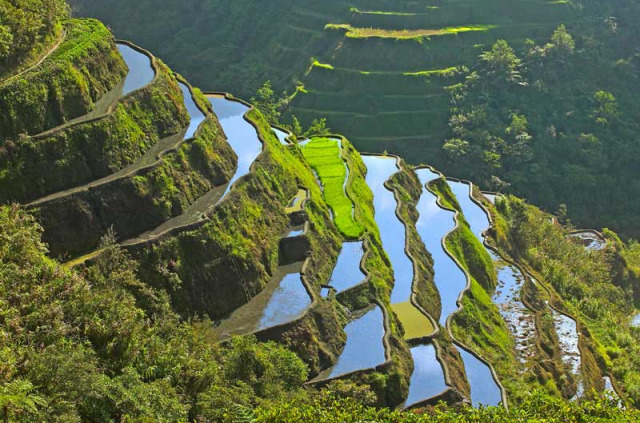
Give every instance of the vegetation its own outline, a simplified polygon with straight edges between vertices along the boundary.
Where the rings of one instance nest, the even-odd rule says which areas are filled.
[[[624,25],[628,16],[615,24],[605,21],[571,32],[563,25],[559,26],[545,44],[531,43],[525,48],[514,49],[504,40],[499,41],[479,58],[464,83],[454,89],[450,122],[451,136],[444,144],[443,150],[449,160],[447,168],[484,186],[516,193],[549,210],[558,210],[563,203],[570,219],[582,227],[610,227],[627,237],[639,235],[634,216],[628,212],[637,208],[637,187],[626,182],[632,175],[636,165],[632,156],[627,153],[636,139],[638,103],[628,87],[637,83],[632,49],[627,41],[635,33]],[[640,12],[636,7],[623,10],[632,14]]]
[[[348,38],[368,38],[373,37],[399,39],[409,39],[420,40],[425,37],[454,34],[465,32],[480,31],[487,31],[496,27],[493,25],[478,25],[455,27],[449,27],[438,29],[433,29],[391,30],[376,28],[357,28],[347,24],[327,24],[325,28],[330,29],[345,30]]]
[[[68,16],[69,8],[65,0],[33,0],[27,1],[1,0],[0,5],[0,78],[4,78],[11,72],[19,72],[23,68],[38,60],[39,56],[44,54],[61,34],[61,21]]]
[[[302,148],[303,155],[310,165],[317,173],[323,186],[323,195],[327,204],[333,211],[335,224],[343,235],[349,239],[359,239],[363,232],[363,228],[354,218],[354,204],[347,196],[346,187],[349,183],[346,165],[342,157],[342,147],[338,140],[326,138],[314,138]]]
[[[614,399],[602,399],[590,401],[567,403],[537,391],[527,395],[526,401],[508,411],[503,408],[492,407],[477,409],[466,408],[454,411],[445,407],[438,407],[427,414],[406,413],[384,409],[376,409],[367,407],[353,399],[343,399],[333,402],[320,400],[313,404],[295,405],[283,403],[268,409],[264,408],[257,409],[251,422],[262,423],[291,423],[308,419],[323,423],[336,422],[355,423],[365,421],[373,421],[383,423],[397,423],[457,422],[461,423],[482,422],[510,423],[516,421],[532,423],[558,423],[587,421],[600,422],[634,422],[640,417],[636,411],[627,412],[617,407]]]
[[[165,295],[150,288],[135,276],[136,263],[113,245],[105,244],[106,253],[81,274],[69,271],[47,257],[45,247],[40,241],[40,229],[28,215],[14,207],[1,207],[0,212],[2,235],[0,245],[0,288],[2,299],[2,364],[0,368],[0,405],[6,421],[139,421],[143,418],[159,421],[191,421],[198,416],[209,419],[220,419],[232,404],[255,405],[266,399],[276,399],[300,389],[308,371],[294,354],[274,344],[259,344],[252,338],[236,339],[224,347],[211,343],[208,321],[181,322],[172,311]]]
[[[629,46],[637,33],[628,26],[639,9],[631,0],[614,0],[610,3],[525,2],[506,17],[503,0],[445,3],[427,8],[410,2],[373,0],[366,5],[373,13],[350,8],[347,28],[375,28],[363,39],[324,29],[326,22],[342,22],[347,8],[336,0],[298,4],[186,0],[180,7],[142,0],[135,7],[159,9],[179,42],[212,27],[213,38],[184,45],[215,48],[218,56],[203,48],[191,65],[220,69],[220,79],[248,76],[247,86],[270,78],[255,67],[276,64],[283,73],[256,89],[256,107],[246,115],[265,146],[249,173],[238,180],[221,203],[211,204],[200,220],[124,250],[116,244],[116,235],[138,234],[177,215],[230,175],[233,156],[214,115],[210,113],[194,139],[179,143],[152,167],[46,204],[33,216],[18,206],[0,205],[0,418],[6,422],[152,421],[183,422],[485,422],[640,422],[640,330],[629,325],[640,306],[640,247],[605,229],[606,246],[602,250],[586,249],[545,213],[514,196],[501,196],[493,208],[492,242],[538,280],[524,285],[522,299],[536,317],[536,363],[523,372],[509,329],[491,299],[497,283],[492,261],[461,214],[458,227],[445,238],[446,247],[470,276],[470,288],[460,300],[463,307],[433,339],[452,388],[444,397],[448,403],[409,412],[391,411],[405,400],[414,363],[404,337],[425,329],[401,324],[390,303],[394,272],[380,240],[364,163],[350,141],[319,137],[302,146],[280,144],[270,125],[285,119],[299,136],[304,132],[292,112],[302,113],[307,135],[328,134],[328,125],[353,125],[360,143],[381,149],[388,141],[383,130],[398,131],[399,142],[414,143],[417,127],[446,143],[418,143],[412,161],[428,151],[499,189],[526,190],[542,168],[569,170],[542,150],[568,153],[561,144],[570,133],[591,153],[577,160],[605,173],[604,165],[623,168],[606,183],[618,182],[634,161],[629,139],[636,125],[633,95],[623,89],[634,79],[635,59]],[[123,64],[107,28],[94,20],[66,20],[67,7],[57,0],[0,0],[0,62],[14,78],[0,83],[0,102],[8,103],[7,133],[0,145],[0,201],[31,198],[111,174],[137,160],[163,137],[177,133],[188,121],[174,74],[160,61],[156,81],[116,104],[112,113],[40,136],[21,135],[56,125],[91,109],[96,99],[123,75]],[[247,337],[219,338],[213,323],[261,292],[280,264],[280,240],[304,217],[306,252],[303,278],[314,302],[301,318]],[[386,313],[386,363],[336,380],[306,383],[336,362],[346,339],[343,329],[350,316],[375,303]],[[407,251],[416,262],[416,301],[436,318],[441,311],[430,258],[416,230],[416,205],[424,189],[408,166],[386,183],[400,201],[397,213],[407,228]],[[471,408],[462,402],[470,387],[452,336],[490,361],[509,394],[510,408]],[[576,383],[563,365],[549,305],[577,318],[585,397],[571,402]],[[330,278],[344,237],[363,239],[365,283],[322,298],[321,287]],[[153,13],[136,15],[128,2],[93,6],[125,21],[146,36]],[[62,265],[51,257],[85,242],[93,248],[104,231],[96,253],[78,269]],[[397,42],[386,35],[420,34],[420,28],[444,28],[456,35],[423,38],[421,43]],[[459,204],[443,178],[428,185],[445,207],[459,211]],[[575,8],[584,18],[578,26],[559,26],[546,44],[539,37]],[[611,9],[629,12],[620,22],[608,17],[604,34],[591,34],[591,16],[610,16]],[[571,211],[586,193],[570,196],[558,214],[563,224],[583,218]],[[603,376],[610,375],[622,399],[601,397]],[[307,195],[303,209],[286,210],[291,198],[301,191]],[[606,68],[614,56],[618,61],[610,81],[592,74]],[[239,33],[237,24],[261,13],[251,32]],[[224,61],[237,52],[241,44],[246,68]],[[278,100],[275,93],[293,82],[296,94]],[[449,92],[453,99],[450,137],[446,132]],[[59,41],[64,23],[67,38],[49,55],[48,47]],[[616,219],[634,229],[632,211]],[[472,28],[468,22],[495,22],[495,27]],[[223,13],[228,19],[213,28],[211,17]],[[557,143],[539,142],[542,127]],[[209,107],[199,90],[194,90],[196,103]],[[611,151],[600,146],[599,139],[611,140]],[[47,57],[27,73],[19,72],[40,59]],[[563,190],[560,183],[539,195]],[[616,39],[625,45],[605,51]],[[478,58],[475,67],[458,66]],[[315,112],[327,109],[326,120]]]
[[[15,142],[21,134],[33,135],[62,124],[67,121],[83,115],[92,110],[96,101],[119,82],[127,73],[126,66],[117,49],[112,34],[101,22],[88,19],[79,20],[75,19],[66,24],[66,38],[41,65],[28,72],[19,75],[0,84],[0,107],[4,111],[0,116],[0,142],[3,147],[9,139]]]
[[[0,148],[0,200],[7,201],[29,202],[50,193],[77,186],[97,178],[106,176],[133,163],[143,155],[146,150],[163,138],[176,134],[180,140],[180,132],[190,121],[184,104],[181,91],[171,71],[159,61],[159,75],[154,82],[117,103],[111,113],[99,119],[74,124],[40,137],[21,137],[14,142],[7,140]]]
[[[626,261],[620,258],[636,256],[633,247],[629,248],[609,231],[609,246],[601,251],[587,249],[565,237],[564,232],[549,221],[548,216],[523,201],[510,196],[496,205],[499,213],[505,220],[507,231],[495,233],[500,246],[531,268],[548,287],[564,300],[564,307],[588,327],[588,334],[592,337],[598,363],[601,369],[612,373],[629,395],[629,399],[637,404],[640,388],[638,371],[639,341],[637,330],[629,326],[630,319],[634,312],[634,298],[640,286],[636,275],[626,269]]]
[[[211,114],[201,125],[194,139],[181,144],[173,151],[164,154],[159,161],[130,175],[120,177],[86,190],[82,190],[36,205],[34,212],[45,231],[43,238],[48,245],[51,256],[67,258],[84,254],[99,247],[100,239],[106,231],[114,231],[120,241],[124,241],[155,228],[171,218],[181,215],[199,198],[214,188],[228,182],[234,171],[236,159],[232,149],[226,141],[215,119]]]

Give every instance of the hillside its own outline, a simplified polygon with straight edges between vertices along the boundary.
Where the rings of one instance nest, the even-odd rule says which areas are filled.
[[[514,195],[484,191],[470,182],[449,177],[427,164],[416,165],[396,155],[360,152],[347,136],[325,133],[304,138],[266,120],[277,114],[263,97],[255,107],[224,92],[202,92],[149,51],[115,38],[99,20],[68,18],[63,3],[60,14],[43,7],[37,14],[62,40],[27,53],[13,53],[0,91],[13,113],[6,114],[0,147],[0,414],[6,422],[216,422],[379,421],[383,422],[640,421],[640,326],[640,250],[636,242],[625,242],[613,231],[578,230]],[[344,27],[334,29],[344,37],[358,39],[363,32]],[[13,16],[11,31],[17,35],[21,20]]]
[[[553,213],[565,204],[569,218],[581,227],[612,228],[626,237],[638,237],[637,225],[628,211],[637,209],[638,186],[627,183],[637,165],[632,155],[640,107],[634,94],[638,81],[637,20],[640,15],[637,3],[629,0],[518,1],[517,6],[501,0],[462,1],[440,0],[428,3],[376,1],[274,2],[235,1],[233,5],[215,0],[173,3],[142,2],[73,0],[75,13],[97,17],[109,23],[117,34],[152,49],[203,88],[232,91],[249,99],[267,79],[284,98],[282,122],[289,124],[294,114],[306,127],[316,118],[326,118],[331,129],[346,134],[360,151],[396,153],[415,164],[429,162],[447,172],[471,178],[489,188],[516,194]],[[520,78],[512,84],[484,83],[495,78],[482,56],[497,40],[506,40],[517,56],[515,66]],[[526,118],[527,148],[523,148],[509,131],[513,114]],[[553,35],[557,28],[565,28],[571,39],[561,48],[554,49]],[[610,117],[599,116],[605,108]]]

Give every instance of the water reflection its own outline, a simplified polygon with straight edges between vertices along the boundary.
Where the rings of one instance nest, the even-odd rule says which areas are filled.
[[[411,377],[409,392],[405,405],[408,406],[412,405],[443,392],[447,387],[445,381],[442,367],[436,356],[436,351],[434,346],[430,344],[428,345],[422,345],[411,348],[411,352],[414,364],[414,371]]]
[[[331,277],[328,284],[332,286],[337,292],[341,292],[356,285],[364,280],[366,275],[362,272],[360,265],[364,253],[362,240],[354,242],[343,242],[341,251]]]
[[[238,161],[237,167],[235,173],[229,182],[225,192],[219,201],[226,197],[234,182],[250,172],[251,166],[262,150],[263,146],[258,136],[255,128],[243,118],[245,114],[250,108],[239,102],[230,100],[221,96],[207,96],[212,106],[227,137],[227,141],[237,155]]]
[[[383,340],[385,332],[383,313],[379,307],[375,306],[360,317],[352,321],[346,325],[345,330],[347,337],[347,342],[343,351],[335,365],[330,371],[327,377],[331,378],[355,371],[374,367],[385,362],[385,350]]]
[[[458,348],[460,354],[464,363],[466,374],[470,384],[471,390],[471,400],[474,407],[482,405],[489,406],[496,406],[500,404],[502,400],[501,391],[494,379],[490,369],[486,364],[464,349]]]
[[[390,303],[401,303],[407,301],[411,295],[413,279],[413,264],[405,252],[405,227],[396,215],[397,203],[393,193],[384,186],[385,182],[398,171],[395,158],[379,156],[361,156],[367,168],[366,182],[373,193],[373,199],[375,214],[375,218],[380,234],[383,247],[391,262],[395,280]]]
[[[118,49],[129,69],[130,70],[125,78],[124,86],[122,96],[141,88],[145,86],[151,82],[155,75],[151,60],[148,56],[125,44],[117,44]]]

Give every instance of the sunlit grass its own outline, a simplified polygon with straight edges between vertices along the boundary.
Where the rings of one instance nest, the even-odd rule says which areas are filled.
[[[338,141],[326,138],[315,138],[303,147],[303,153],[310,165],[317,173],[324,187],[324,197],[326,202],[333,211],[334,215],[334,221],[339,230],[345,237],[353,239],[358,238],[362,235],[364,228],[353,218],[353,203],[346,195],[344,187],[347,171],[341,153]]]
[[[371,38],[375,37],[380,38],[407,39],[420,39],[426,37],[461,33],[466,32],[484,32],[496,28],[496,25],[473,25],[453,27],[447,27],[439,29],[432,29],[392,30],[377,28],[362,28],[354,27],[348,24],[327,24],[324,29],[346,30],[346,36],[350,38]]]

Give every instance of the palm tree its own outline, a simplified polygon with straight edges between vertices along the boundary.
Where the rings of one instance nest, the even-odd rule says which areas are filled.
[[[43,407],[47,405],[46,400],[34,393],[34,387],[30,381],[22,379],[17,379],[0,386],[0,408],[2,411],[4,423],[9,423],[9,412],[11,408],[17,411],[23,411],[35,413],[40,405]]]

